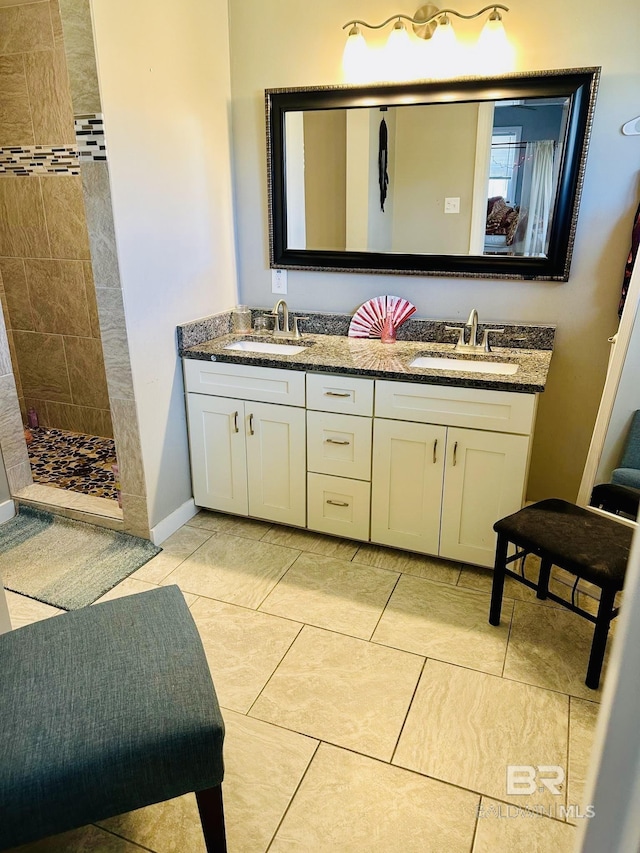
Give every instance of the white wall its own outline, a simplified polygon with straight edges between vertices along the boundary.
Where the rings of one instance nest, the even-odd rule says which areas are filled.
[[[406,297],[418,306],[418,316],[464,320],[475,305],[484,321],[558,324],[557,344],[547,389],[540,402],[529,489],[529,498],[556,497],[575,498],[601,393],[608,353],[607,337],[617,329],[616,310],[639,187],[640,137],[622,137],[621,124],[638,114],[640,81],[640,4],[635,0],[614,0],[602,18],[603,6],[595,0],[537,1],[513,0],[504,21],[517,52],[518,70],[602,65],[603,71],[592,137],[570,281],[563,284],[316,273],[290,270],[288,304],[296,310],[351,311],[371,296],[389,292]],[[304,9],[293,0],[230,0],[234,175],[240,291],[243,303],[272,305],[268,260],[264,88],[342,83],[341,57],[345,39],[342,23],[357,16],[378,24],[398,8],[382,0],[370,0],[366,4],[331,0]],[[461,37],[479,33],[479,22],[454,22]],[[466,14],[477,10],[477,5],[465,0],[456,7]],[[371,36],[380,43],[385,34]]]
[[[191,498],[191,491],[181,369],[175,346],[175,325],[231,307],[237,300],[231,193],[229,106],[230,95],[227,8],[226,0],[190,0],[180,3],[158,0],[92,0],[95,39],[110,172],[115,228],[141,436],[151,527]]]

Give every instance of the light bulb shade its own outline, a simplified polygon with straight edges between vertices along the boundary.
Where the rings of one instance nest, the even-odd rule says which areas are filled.
[[[459,75],[460,71],[461,52],[454,29],[448,18],[439,23],[428,45],[429,50],[428,67],[429,71],[428,77],[441,78]]]
[[[478,40],[476,51],[476,60],[477,70],[486,73],[493,73],[508,72],[514,70],[515,60],[515,52],[507,37],[500,14],[495,16],[491,15],[485,24]]]
[[[400,81],[412,78],[414,74],[414,62],[413,47],[406,28],[401,23],[391,30],[384,50],[385,58],[386,76],[389,80]]]
[[[346,42],[343,54],[343,71],[346,82],[363,82],[368,79],[369,69],[369,56],[366,42],[362,34],[358,29],[354,27],[355,32],[350,33]]]

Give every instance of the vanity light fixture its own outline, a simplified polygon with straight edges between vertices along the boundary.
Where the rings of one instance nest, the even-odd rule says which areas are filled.
[[[351,82],[363,82],[383,73],[385,78],[393,80],[415,77],[440,77],[464,70],[459,68],[459,52],[454,29],[449,16],[470,20],[490,12],[478,42],[477,59],[480,66],[476,71],[485,72],[488,65],[493,70],[512,71],[513,52],[505,34],[501,11],[508,12],[508,7],[500,4],[489,5],[472,14],[464,14],[450,8],[440,9],[436,6],[428,4],[420,7],[412,17],[404,14],[395,14],[379,24],[372,24],[357,19],[349,21],[342,27],[349,30],[343,57],[343,67],[346,79]],[[372,62],[372,57],[360,28],[375,30],[381,29],[394,22],[384,52],[383,62]],[[426,49],[419,43],[412,43],[405,22],[411,24],[412,32],[421,40],[432,42]]]

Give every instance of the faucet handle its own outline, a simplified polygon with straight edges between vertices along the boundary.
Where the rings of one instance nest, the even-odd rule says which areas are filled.
[[[483,336],[481,345],[484,352],[491,352],[491,347],[489,341],[489,334],[491,333],[500,334],[504,333],[505,329],[484,329]]]
[[[310,318],[306,316],[294,316],[293,321],[293,329],[291,337],[296,340],[301,338],[302,334],[300,330],[298,325],[299,321],[304,321]]]
[[[459,332],[459,337],[455,347],[460,347],[465,346],[465,340],[464,336],[465,332],[465,326],[445,326],[445,331],[454,331]]]

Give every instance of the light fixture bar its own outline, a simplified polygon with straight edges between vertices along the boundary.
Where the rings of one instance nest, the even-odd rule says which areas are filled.
[[[347,22],[342,28],[362,26],[369,29],[380,29],[386,26],[393,21],[405,20],[414,25],[414,31],[416,26],[422,27],[446,15],[451,14],[459,18],[469,20],[474,19],[487,12],[491,11],[498,14],[498,10],[508,12],[509,8],[500,4],[491,4],[470,15],[466,15],[450,8],[440,9],[428,16],[423,18],[416,15],[412,17],[404,14],[395,14],[379,24],[371,24],[365,21],[356,19]],[[430,33],[420,36],[426,38],[430,37]]]

